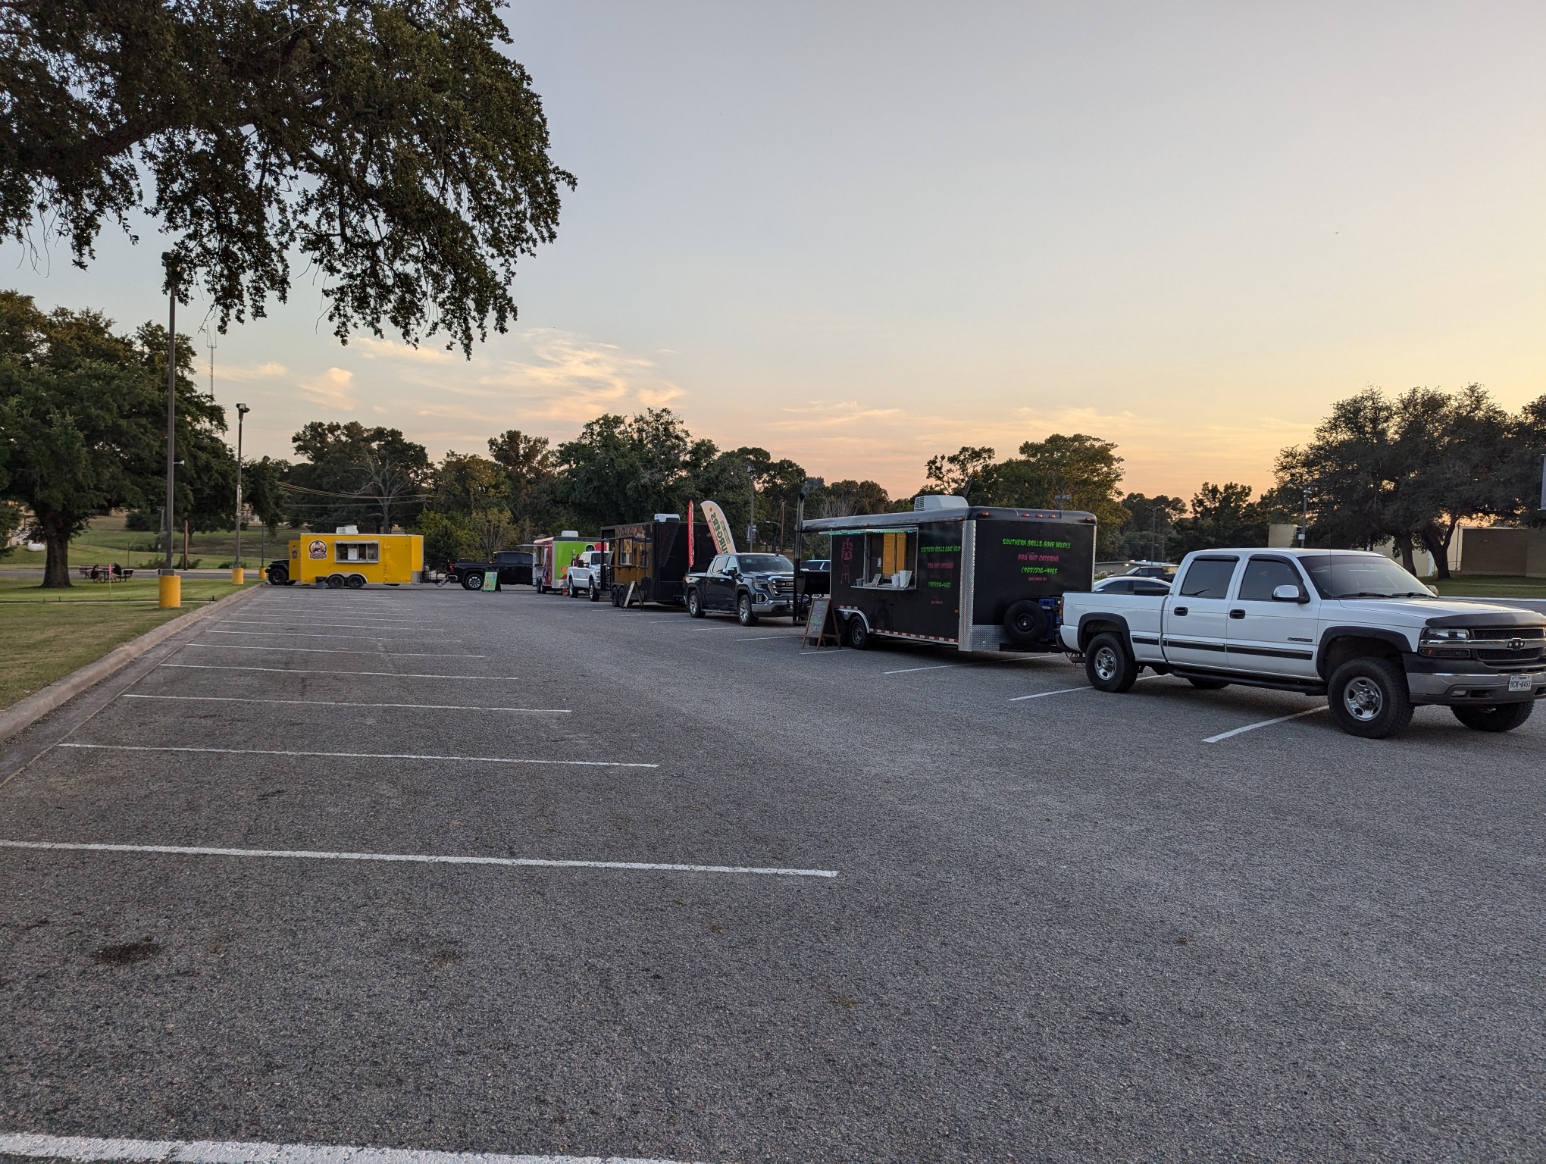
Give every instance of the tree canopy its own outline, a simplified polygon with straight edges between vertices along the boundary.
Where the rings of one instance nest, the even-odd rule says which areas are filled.
[[[289,495],[287,506],[290,523],[323,530],[353,523],[379,532],[390,532],[394,525],[414,522],[428,497],[430,465],[426,447],[406,439],[400,430],[381,427],[367,428],[358,422],[310,422],[291,438],[296,452],[307,459],[290,466],[283,483]]]
[[[164,484],[167,334],[163,327],[147,323],[130,336],[114,333],[112,321],[95,312],[60,309],[44,314],[29,297],[0,291],[0,495],[30,508],[34,534],[47,544],[44,587],[69,587],[68,543],[94,515],[116,506],[154,507]],[[176,510],[194,521],[229,521],[234,491],[234,459],[219,435],[225,428],[223,409],[197,389],[192,378],[193,350],[186,337],[177,337],[177,443],[181,467],[176,478]]]
[[[502,333],[517,312],[509,291],[518,257],[555,238],[562,188],[575,180],[550,160],[546,116],[524,68],[499,51],[509,41],[496,0],[198,0],[9,0],[0,7],[0,230],[25,244],[36,227],[66,240],[77,265],[87,265],[105,219],[127,230],[143,201],[142,174],[155,184],[147,210],[170,234],[180,268],[217,304],[220,325],[262,314],[268,297],[286,298],[294,253],[320,272],[336,336],[388,322],[412,342],[442,331],[465,351],[492,326]]]

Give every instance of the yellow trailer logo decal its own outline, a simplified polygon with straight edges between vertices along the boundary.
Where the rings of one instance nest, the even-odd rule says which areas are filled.
[[[308,546],[308,554],[310,559],[317,560],[325,560],[328,555],[328,547],[326,542],[321,540],[312,540]]]

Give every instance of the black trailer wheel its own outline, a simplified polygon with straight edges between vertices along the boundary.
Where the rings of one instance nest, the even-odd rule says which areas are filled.
[[[464,589],[470,591],[477,591],[482,589],[483,585],[484,577],[481,572],[467,572],[462,575],[461,580],[461,584]]]
[[[327,588],[334,589],[343,588],[345,584],[345,579],[343,575],[339,574],[333,574],[327,577],[326,582]]]
[[[1398,664],[1384,658],[1366,657],[1353,659],[1336,669],[1328,686],[1329,709],[1333,720],[1343,731],[1362,738],[1375,739],[1387,738],[1403,730],[1410,722],[1413,711],[1404,674]]]
[[[1117,635],[1108,632],[1095,636],[1086,649],[1085,666],[1088,680],[1091,686],[1102,691],[1112,693],[1123,693],[1129,691],[1138,679],[1138,667],[1128,652],[1125,645]]]
[[[1005,614],[1003,624],[1006,634],[1014,644],[1021,646],[1032,646],[1045,641],[1048,628],[1048,613],[1037,601],[1026,599],[1011,604]]]
[[[352,574],[346,579],[346,583],[349,588],[356,589],[360,589],[365,587],[367,583],[366,579],[363,575],[357,574]]]
[[[1510,731],[1520,726],[1528,720],[1533,710],[1534,702],[1525,701],[1515,703],[1487,706],[1452,706],[1451,709],[1457,720],[1472,730],[1497,733]]]
[[[753,608],[750,593],[742,592],[737,599],[737,617],[740,624],[745,627],[751,627],[758,624],[758,617]]]
[[[866,650],[870,646],[871,637],[864,619],[858,615],[849,616],[846,627],[846,636],[849,646],[858,650]]]
[[[687,611],[692,618],[703,618],[707,614],[701,603],[698,591],[694,588],[689,588],[686,595]]]
[[[1188,677],[1188,682],[1195,688],[1202,690],[1217,690],[1225,688],[1229,686],[1228,682],[1222,680]]]
[[[612,605],[616,608],[620,608],[622,601],[622,593],[619,587],[615,585],[611,588],[610,596]]]

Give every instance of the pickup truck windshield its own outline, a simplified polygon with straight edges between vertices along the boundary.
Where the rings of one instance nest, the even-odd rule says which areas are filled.
[[[771,554],[740,554],[736,560],[742,572],[753,573],[767,573],[792,572],[794,568],[793,563],[783,555]]]
[[[1431,598],[1431,592],[1411,574],[1394,562],[1375,555],[1328,552],[1324,555],[1310,555],[1299,559],[1324,599],[1415,597]]]

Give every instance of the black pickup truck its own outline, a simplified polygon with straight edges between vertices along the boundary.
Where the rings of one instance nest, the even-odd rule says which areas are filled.
[[[493,563],[467,560],[461,560],[451,563],[447,571],[451,579],[469,590],[479,590],[483,587],[485,574],[497,569],[499,584],[504,585],[533,585],[533,573],[534,555],[527,551],[500,551],[495,554]]]
[[[794,565],[782,554],[756,553],[717,554],[706,570],[687,574],[683,582],[688,613],[694,617],[703,617],[710,612],[735,614],[743,626],[755,626],[760,616],[794,615]]]

